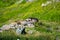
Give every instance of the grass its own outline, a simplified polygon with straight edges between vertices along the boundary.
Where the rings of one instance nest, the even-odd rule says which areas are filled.
[[[30,35],[28,34],[18,36],[20,35],[17,36],[16,34],[14,34],[16,33],[11,30],[8,31],[4,31],[3,33],[0,33],[0,40],[18,40],[16,39],[25,40],[54,40],[56,38],[51,34],[42,33],[44,34],[41,33],[38,33],[36,32]]]
[[[15,32],[9,30],[9,31],[5,31],[3,33],[0,33],[0,39],[2,39],[2,40],[17,40],[18,37],[20,40],[55,40],[56,35],[60,35],[60,32],[56,32],[56,29],[55,29],[57,26],[60,26],[60,2],[55,3],[55,6],[56,8],[55,9],[53,3],[50,4],[45,7],[41,7],[41,4],[47,1],[47,0],[39,0],[35,2],[30,2],[28,3],[28,2],[26,3],[26,2],[20,4],[17,4],[15,2],[13,4],[10,5],[10,3],[7,3],[8,4],[8,6],[5,6],[6,5],[6,3],[4,4],[1,0],[0,2],[2,2],[2,3],[0,3],[1,6],[1,10],[0,10],[0,28],[2,25],[7,24],[9,23],[9,20],[11,20],[11,21],[16,21],[16,20],[25,20],[25,19],[30,17],[38,18],[40,22],[42,22],[44,25],[38,25],[38,23],[36,24],[36,27],[32,28],[31,30],[35,30],[38,31],[41,35],[35,37],[36,34],[38,34],[37,32],[36,34],[32,34],[32,35],[26,34],[26,35],[20,35],[20,36],[18,36],[15,34]],[[49,31],[49,32],[47,32],[47,29],[46,30],[47,26],[50,26],[50,28],[52,28],[53,29],[52,32]],[[29,30],[30,30],[28,27]],[[15,4],[14,4],[15,3]]]
[[[57,35],[60,35],[60,32],[56,32],[56,30],[54,29],[55,28],[55,25],[57,25],[57,24],[53,24],[54,23],[50,24],[50,22],[47,22],[46,21],[43,23],[44,25],[42,25],[41,26],[37,24],[39,26],[36,26],[34,28],[26,28],[26,32],[30,30],[36,30],[33,32],[33,34],[25,34],[24,36],[23,34],[17,35],[14,30],[3,31],[2,33],[0,33],[0,39],[2,39],[2,40],[8,40],[9,39],[9,40],[17,40],[17,39],[20,39],[20,40],[55,40]],[[51,33],[49,30],[48,31],[46,30],[47,27],[46,27],[48,24],[49,23],[49,26],[53,29]],[[46,23],[45,22],[46,22]],[[46,24],[47,23],[47,24]],[[59,38],[60,38],[60,37]]]

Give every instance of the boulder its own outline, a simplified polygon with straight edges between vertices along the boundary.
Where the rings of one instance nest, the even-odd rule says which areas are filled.
[[[17,28],[17,23],[15,22],[11,22],[13,23],[9,24],[10,28],[14,29]]]
[[[31,23],[35,23],[39,21],[37,18],[33,18],[31,17],[27,19],[26,20],[26,21]]]
[[[28,25],[26,26],[31,28],[35,26],[32,24],[26,24]]]
[[[3,30],[9,30],[10,28],[10,26],[8,25],[4,25],[0,28]]]
[[[36,18],[34,18],[30,17],[29,20],[30,18],[32,22],[37,22],[40,21]]]
[[[15,21],[17,22],[17,25],[24,25],[28,23],[24,20]]]

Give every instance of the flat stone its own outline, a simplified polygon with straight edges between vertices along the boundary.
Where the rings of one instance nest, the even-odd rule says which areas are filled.
[[[8,25],[4,25],[0,28],[3,30],[9,30],[10,28],[10,26]]]

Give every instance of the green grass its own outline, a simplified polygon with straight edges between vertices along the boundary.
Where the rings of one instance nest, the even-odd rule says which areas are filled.
[[[33,37],[36,35],[32,34],[34,35],[29,35],[27,34],[27,36],[30,36],[28,37],[26,37],[26,35],[23,35],[18,36],[14,33],[16,32],[11,31],[13,32],[9,31],[5,31],[2,33],[0,33],[0,39],[5,40],[9,40],[7,39],[12,40],[16,40],[18,38],[22,40],[51,40],[55,40],[56,35],[60,35],[60,32],[56,32],[56,29],[54,29],[58,26],[60,26],[60,2],[55,3],[56,8],[53,7],[53,3],[48,5],[45,7],[41,7],[41,4],[47,1],[48,0],[39,0],[35,2],[30,2],[28,3],[27,1],[27,3],[23,1],[21,4],[15,4],[15,0],[13,4],[10,3],[13,3],[9,1],[9,4],[8,2],[2,3],[4,2],[0,1],[0,9],[1,7],[0,14],[0,26],[5,25],[3,24],[8,24],[10,19],[12,21],[21,20],[25,20],[27,18],[31,17],[38,18],[40,22],[41,21],[44,25],[39,26],[38,24],[37,26],[37,23],[35,28],[32,28],[32,30],[40,31],[38,32],[42,34],[42,35],[37,36],[39,37]],[[50,30],[48,33],[47,31],[46,27],[47,28],[46,26],[49,26],[53,29],[51,34]],[[7,6],[5,5],[8,4]],[[30,30],[29,27],[28,29]],[[16,2],[17,2],[17,1],[16,0]],[[14,35],[13,36],[13,34],[14,34]],[[49,38],[50,39],[48,39],[48,38]]]
[[[48,21],[54,21],[55,22],[56,21],[56,22],[60,22],[60,10],[58,10],[59,9],[60,4],[58,3],[55,4],[56,8],[53,8],[53,5],[51,4],[45,7],[41,7],[41,5],[43,1],[42,0],[38,2],[38,1],[37,2],[33,2],[33,3],[23,3],[19,5],[19,4],[14,4],[8,7],[6,7],[6,9],[4,9],[1,11],[2,12],[2,15],[0,20],[3,20],[3,21],[1,21],[1,23],[5,22],[6,21],[9,20],[13,18],[13,19],[19,19],[20,18],[20,19],[25,19],[29,17],[35,17],[41,20],[48,20]],[[42,2],[41,1],[42,1]],[[40,3],[41,2],[41,3]],[[18,15],[19,15],[19,16]],[[4,19],[4,20],[3,19]]]

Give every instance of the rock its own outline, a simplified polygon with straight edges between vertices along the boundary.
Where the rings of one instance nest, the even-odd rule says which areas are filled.
[[[28,23],[24,20],[19,20],[21,21],[17,21],[17,25],[24,25]]]
[[[27,27],[31,27],[30,28],[35,26],[32,24],[27,24]]]
[[[10,28],[14,29],[17,28],[17,24],[18,23],[14,22],[10,24],[9,23]]]
[[[26,19],[26,21],[31,21],[31,19]]]
[[[26,21],[31,23],[35,23],[39,21],[37,18],[33,18],[31,17],[27,19],[26,20]]]
[[[43,7],[48,6],[46,5],[53,3],[50,1],[45,2],[47,3],[42,3],[41,7],[42,6]]]
[[[23,25],[27,24],[27,22],[25,21],[21,21],[22,26]]]
[[[40,21],[36,18],[34,18],[30,17],[29,20],[30,18],[32,22],[37,22]]]
[[[15,22],[13,22],[7,25],[3,25],[1,29],[4,30],[9,30],[10,28],[13,29],[17,28],[17,23]]]
[[[1,29],[4,30],[9,30],[10,28],[10,26],[8,25],[3,25]]]

